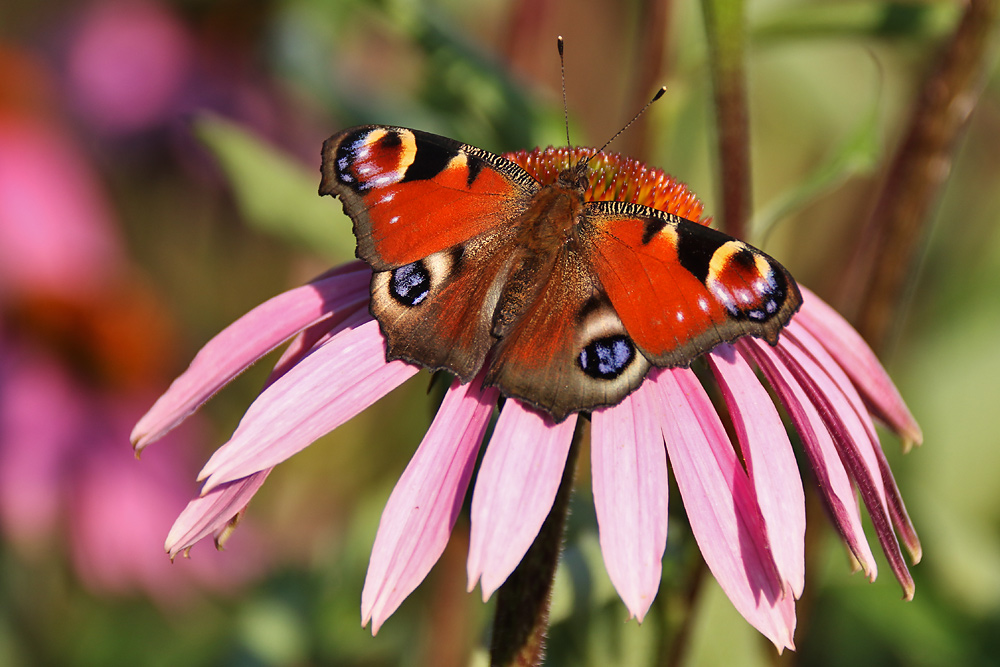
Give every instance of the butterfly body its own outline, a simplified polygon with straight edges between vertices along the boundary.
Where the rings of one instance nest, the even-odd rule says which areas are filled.
[[[587,202],[588,174],[585,162],[562,171],[551,184],[543,184],[518,165],[498,155],[439,136],[398,127],[362,126],[336,134],[324,143],[321,194],[338,195],[354,224],[358,256],[373,268],[371,310],[387,340],[387,359],[404,359],[433,370],[447,369],[467,383],[486,367],[485,382],[562,420],[570,413],[615,404],[640,385],[651,366],[684,366],[716,345],[750,334],[773,341],[802,301],[792,278],[779,263],[747,244],[699,224],[656,209],[619,201]]]

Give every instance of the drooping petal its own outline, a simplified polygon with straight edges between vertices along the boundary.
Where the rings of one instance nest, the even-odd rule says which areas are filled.
[[[495,388],[482,389],[480,378],[466,385],[454,382],[438,411],[430,428],[395,487],[384,509],[373,548],[362,597],[362,625],[372,622],[373,634],[425,577],[444,550],[463,503],[479,449],[499,394]]]
[[[592,416],[591,442],[593,491],[601,548],[608,574],[631,615],[642,621],[659,588],[667,533],[668,486],[665,448],[656,415],[655,391],[645,385],[615,406],[596,410]]]
[[[867,403],[857,392],[857,388],[841,364],[841,360],[834,358],[829,352],[829,344],[816,337],[806,328],[797,323],[791,323],[788,330],[790,340],[807,352],[812,359],[826,371],[842,392],[844,397],[853,407],[868,435],[868,447],[860,437],[857,442],[869,472],[876,479],[881,478],[882,493],[893,525],[899,533],[914,563],[920,561],[921,549],[919,541],[881,447],[878,436],[865,411]],[[877,467],[879,474],[874,473]]]
[[[840,314],[809,290],[800,286],[803,298],[803,306],[794,321],[810,331],[815,336],[851,378],[871,412],[895,431],[904,439],[904,447],[922,442],[922,432],[890,378],[873,352],[861,336]]]
[[[772,346],[749,337],[741,340],[738,346],[750,355],[766,377],[790,416],[801,438],[824,503],[835,526],[867,577],[873,582],[877,576],[877,565],[864,534],[860,513],[853,486],[824,420],[801,386]]]
[[[244,478],[223,484],[188,503],[169,531],[165,544],[165,549],[172,560],[178,553],[186,551],[199,541],[211,535],[220,535],[234,519],[241,513],[269,475],[271,467]]]
[[[919,563],[922,557],[922,549],[919,538],[906,509],[885,455],[881,448],[876,448],[875,452],[878,458],[879,465],[887,495],[889,509],[893,524],[896,529],[914,564]]]
[[[692,530],[707,565],[738,611],[779,649],[792,648],[795,623],[793,596],[784,594],[776,566],[770,555],[770,547],[748,477],[736,456],[714,407],[694,373],[688,369],[676,368],[665,370],[654,370],[648,379],[660,390],[663,409],[660,422],[669,458]]]
[[[484,602],[506,580],[532,544],[551,508],[560,484],[577,419],[575,413],[558,425],[548,416],[527,407],[515,400],[508,400],[504,406],[484,456],[476,482],[471,509],[470,551],[467,567],[470,593],[480,579]]]
[[[782,577],[790,586],[795,598],[801,597],[804,583],[805,498],[796,460],[783,423],[770,397],[746,361],[731,345],[720,345],[707,356],[730,413],[756,499],[762,515],[775,562]]]
[[[384,354],[384,342],[377,323],[366,313],[357,313],[347,321],[353,328],[346,329],[316,348],[263,391],[248,409],[231,439],[212,456],[199,475],[199,479],[205,480],[204,493],[225,482],[235,480],[276,465],[358,414],[418,371],[419,367],[400,361],[386,362]]]
[[[874,448],[879,447],[877,440],[873,443],[874,427],[863,423],[868,416],[859,414],[849,395],[853,388],[848,391],[830,376],[836,374],[836,369],[818,364],[810,353],[800,346],[799,340],[810,335],[806,332],[789,327],[786,332],[785,342],[777,350],[820,414],[832,436],[840,457],[857,487],[871,519],[878,538],[895,576],[902,586],[906,599],[912,598],[914,585],[894,533],[881,471]]]
[[[281,294],[255,308],[218,334],[200,350],[186,371],[180,375],[135,426],[131,438],[137,452],[178,425],[226,384],[259,359],[300,331],[324,319],[349,316],[366,301],[370,270],[355,262],[342,268],[341,272],[325,276],[314,282]]]

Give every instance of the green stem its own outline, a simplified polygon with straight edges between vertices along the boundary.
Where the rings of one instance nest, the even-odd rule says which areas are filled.
[[[721,226],[724,231],[739,238],[745,238],[751,211],[751,181],[748,108],[744,66],[746,42],[744,1],[740,0],[702,0],[709,50],[709,58],[714,88],[719,164],[718,188],[721,195]]]

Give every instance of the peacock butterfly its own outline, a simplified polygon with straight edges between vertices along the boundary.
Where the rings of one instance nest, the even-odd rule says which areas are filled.
[[[353,222],[358,256],[373,268],[370,309],[386,339],[386,358],[407,360],[433,370],[446,369],[468,383],[486,366],[484,383],[547,412],[558,422],[572,413],[615,404],[638,387],[651,367],[685,366],[718,344],[751,334],[775,344],[780,331],[802,303],[798,288],[786,269],[762,251],[714,229],[656,209],[621,201],[586,201],[589,157],[560,173],[554,183],[543,184],[517,164],[498,155],[442,136],[399,127],[372,125],[346,129],[323,143],[320,193],[338,196]]]

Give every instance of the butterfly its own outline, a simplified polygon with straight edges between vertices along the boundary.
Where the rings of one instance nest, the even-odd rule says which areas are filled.
[[[749,334],[776,344],[780,331],[802,303],[795,280],[783,266],[756,248],[716,230],[657,209],[621,201],[585,202],[589,163],[583,159],[544,186],[520,166],[501,156],[442,136],[395,126],[369,125],[347,129],[329,138],[323,145],[320,194],[338,196],[353,224],[358,256],[372,268],[370,309],[386,339],[386,359],[403,359],[434,371],[445,369],[467,383],[485,368],[484,384],[547,412],[558,422],[573,413],[616,404],[639,386],[651,367],[683,367],[718,345]]]

